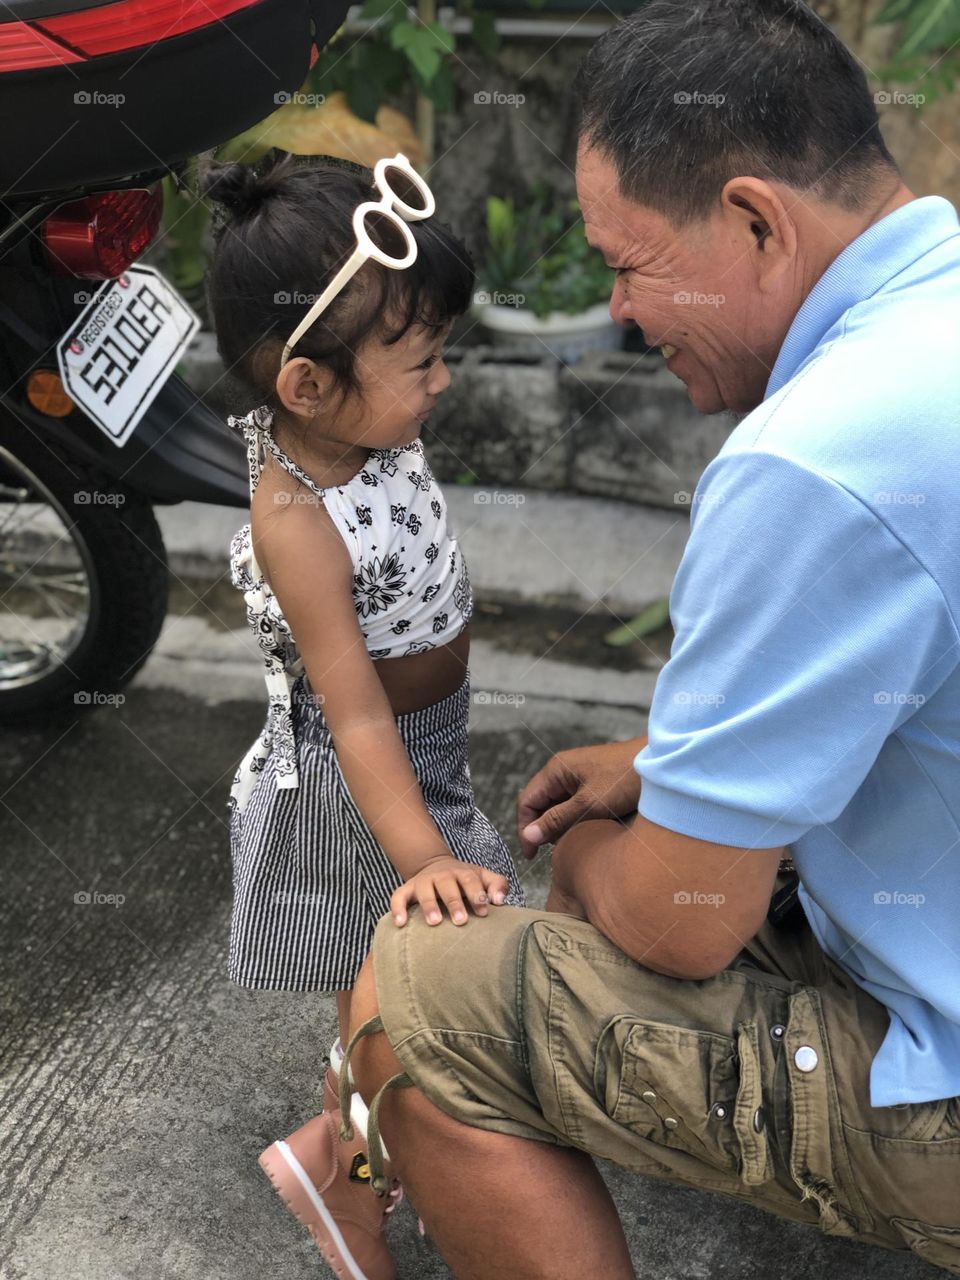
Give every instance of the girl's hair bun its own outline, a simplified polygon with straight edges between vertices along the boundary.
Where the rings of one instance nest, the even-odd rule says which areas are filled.
[[[260,207],[276,190],[287,166],[282,163],[275,163],[265,172],[259,173],[250,165],[237,162],[219,165],[212,165],[205,175],[202,186],[204,196],[212,199],[226,207],[237,218],[245,218],[257,211]]]

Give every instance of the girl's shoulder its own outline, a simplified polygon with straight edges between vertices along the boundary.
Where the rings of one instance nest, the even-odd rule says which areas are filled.
[[[443,505],[443,497],[428,461],[420,438],[408,445],[393,449],[372,449],[366,464],[349,484],[353,493],[380,490],[383,497],[389,496],[391,501],[414,500],[420,495],[429,496],[433,503]]]

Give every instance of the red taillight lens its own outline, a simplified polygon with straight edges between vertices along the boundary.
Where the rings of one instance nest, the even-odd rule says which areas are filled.
[[[50,266],[55,273],[110,280],[120,274],[137,259],[156,234],[162,213],[162,190],[159,184],[151,190],[139,189],[105,192],[62,206],[43,223],[42,236]]]
[[[0,24],[0,71],[14,71],[83,61],[82,55],[65,47],[25,21],[13,21]]]
[[[76,62],[87,58],[151,44],[178,36],[211,24],[252,5],[259,0],[119,0],[90,9],[62,14],[41,20],[8,22],[0,25],[0,71],[11,71]]]

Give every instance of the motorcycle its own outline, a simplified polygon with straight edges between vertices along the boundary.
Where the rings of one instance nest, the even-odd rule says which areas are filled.
[[[92,709],[125,686],[147,660],[160,633],[167,609],[168,568],[154,506],[189,500],[245,508],[250,501],[244,447],[174,371],[199,321],[158,272],[137,262],[161,228],[161,179],[193,157],[255,124],[303,82],[310,64],[345,19],[350,0],[94,0],[64,11],[65,0],[9,0],[0,23],[0,117],[6,124],[0,159],[0,723],[34,722]]]

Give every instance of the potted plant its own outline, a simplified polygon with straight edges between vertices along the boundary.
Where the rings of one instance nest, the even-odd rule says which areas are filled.
[[[569,364],[589,350],[615,350],[621,348],[624,330],[611,319],[608,308],[615,274],[586,242],[577,200],[559,198],[542,179],[533,186],[528,200],[519,209],[512,198],[489,197],[487,202],[486,251],[479,273],[482,288],[474,299],[473,313],[488,332],[492,343],[539,355],[546,349]]]

